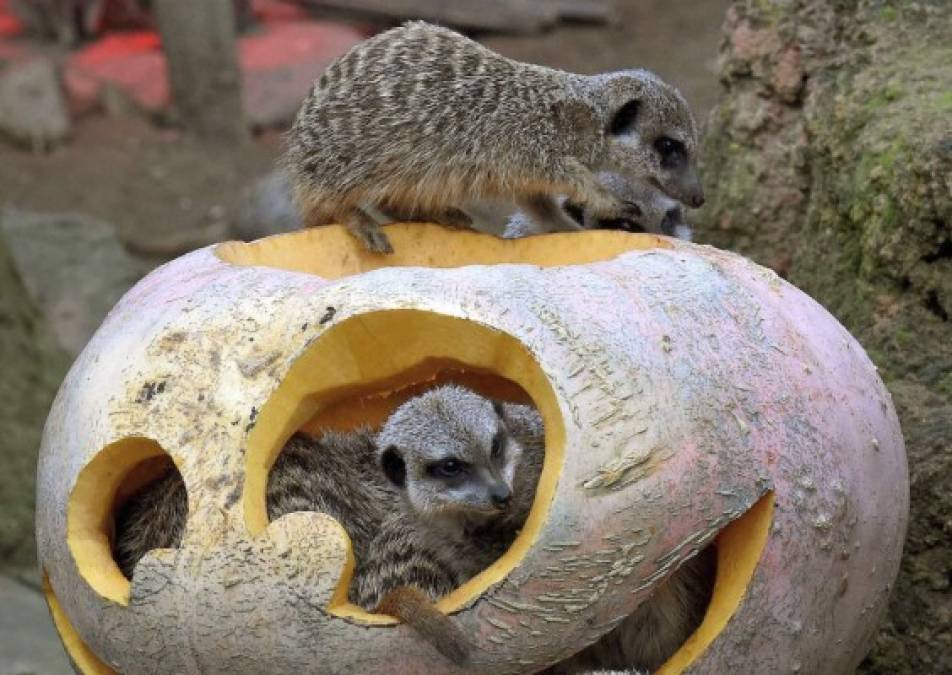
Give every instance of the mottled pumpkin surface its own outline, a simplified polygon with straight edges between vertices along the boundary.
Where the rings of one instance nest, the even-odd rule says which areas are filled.
[[[151,273],[122,299],[72,368],[50,414],[41,451],[37,526],[40,557],[59,628],[78,663],[91,672],[404,672],[523,673],[533,672],[592,643],[642,602],[687,557],[716,540],[719,567],[714,597],[701,627],[662,672],[839,673],[854,668],[868,648],[897,570],[908,499],[904,450],[894,410],[874,367],[852,337],[821,307],[776,275],[736,255],[662,238],[613,232],[542,236],[513,241],[411,223],[387,229],[397,253],[391,259],[366,255],[341,228],[328,227],[245,244],[232,243],[193,252]],[[285,440],[296,430],[379,422],[397,402],[430,383],[448,380],[538,406],[546,422],[546,462],[530,519],[506,556],[439,603],[476,642],[472,664],[455,670],[408,629],[345,603],[353,562],[346,533],[327,515],[297,512],[269,524],[263,507],[267,473]],[[147,553],[129,584],[112,561],[108,542],[114,508],[162,456],[171,457],[189,489],[189,518],[181,548]]]

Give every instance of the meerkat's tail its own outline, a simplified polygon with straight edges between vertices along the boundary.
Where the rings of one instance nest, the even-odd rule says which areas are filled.
[[[412,627],[442,654],[458,666],[468,662],[471,649],[469,641],[451,618],[440,611],[424,592],[414,587],[404,586],[390,591],[381,601],[375,611],[395,617]]]

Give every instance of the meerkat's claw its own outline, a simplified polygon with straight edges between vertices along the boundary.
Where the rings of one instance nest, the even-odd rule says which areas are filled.
[[[382,254],[392,254],[394,251],[393,247],[386,234],[379,230],[372,232],[367,232],[365,237],[361,237],[362,242],[366,248],[372,252]]]
[[[361,242],[365,249],[373,253],[384,254],[393,254],[393,248],[388,238],[374,219],[360,208],[354,208],[343,214],[340,219],[354,236]]]
[[[625,221],[638,222],[643,215],[643,211],[638,205],[633,202],[625,200],[613,200],[614,203],[609,207],[591,211],[589,215],[594,221],[599,222]]]

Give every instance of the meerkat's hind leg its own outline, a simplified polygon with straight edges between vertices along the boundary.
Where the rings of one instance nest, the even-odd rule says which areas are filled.
[[[463,229],[472,228],[473,220],[461,209],[450,207],[437,210],[403,210],[392,207],[381,209],[382,214],[392,222],[433,222],[448,227]]]
[[[460,229],[470,229],[473,224],[473,220],[464,212],[457,208],[449,207],[431,215],[431,221],[444,226]]]
[[[388,238],[374,219],[360,207],[352,207],[339,213],[339,220],[362,244],[368,250],[375,253],[386,254],[393,253],[393,248]]]
[[[519,199],[519,205],[525,214],[529,217],[540,232],[570,232],[583,230],[583,226],[574,220],[562,209],[553,195],[541,193],[536,193]]]

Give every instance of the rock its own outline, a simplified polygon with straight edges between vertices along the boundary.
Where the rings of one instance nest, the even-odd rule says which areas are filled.
[[[70,131],[70,117],[54,64],[50,60],[40,58],[9,65],[0,74],[0,132],[35,151],[42,151],[65,139]]]
[[[7,209],[0,219],[0,231],[7,241],[16,269],[32,299],[43,312],[62,348],[74,355],[78,353],[115,303],[146,271],[143,265],[131,257],[120,244],[115,229],[109,224],[77,214],[39,214]]]
[[[858,338],[880,370],[900,413],[909,458],[912,502],[905,556],[885,625],[860,673],[887,675],[952,672],[952,626],[949,621],[949,562],[952,558],[952,495],[947,486],[952,470],[952,212],[952,42],[948,40],[952,9],[951,4],[820,0],[795,0],[784,3],[735,2],[727,17],[720,67],[726,94],[711,116],[701,157],[708,202],[696,218],[698,240],[739,251],[774,268],[823,303]]]
[[[237,221],[234,225],[234,235],[245,241],[251,241],[263,237],[295,230],[301,228],[301,219],[291,200],[288,181],[283,171],[277,169],[259,180],[246,190]]]
[[[54,395],[68,366],[68,359],[58,348],[48,326],[26,292],[9,254],[5,239],[0,235],[0,375],[0,427],[3,437],[0,447],[0,504],[3,510],[0,519],[0,566],[34,564],[35,554],[33,509],[37,451],[40,443],[40,434]],[[2,617],[15,617],[1,600]],[[7,634],[6,629],[0,629],[0,640]]]
[[[71,675],[72,671],[68,658],[53,627],[45,601],[39,592],[6,577],[0,576],[0,606],[4,607],[0,615],[0,675]]]
[[[106,88],[111,87],[120,91],[141,110],[156,114],[169,106],[170,94],[166,65],[158,36],[152,31],[111,34],[72,52],[64,63],[64,81],[70,100],[70,106],[76,114],[84,114],[98,109],[103,103],[102,98]]]

